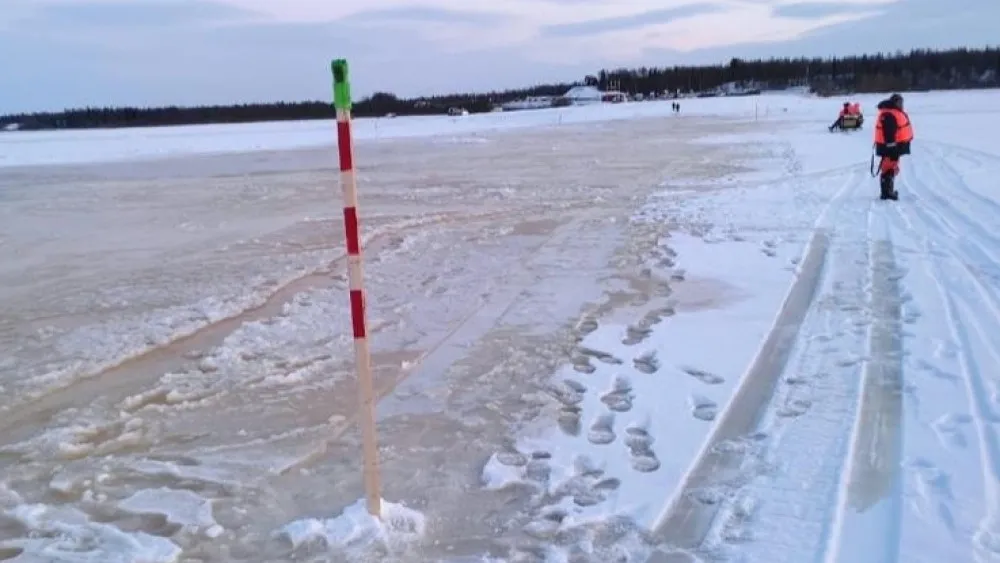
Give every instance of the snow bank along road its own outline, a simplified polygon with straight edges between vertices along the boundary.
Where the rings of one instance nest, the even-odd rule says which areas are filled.
[[[396,554],[370,553],[374,561],[480,561],[487,555],[514,561],[701,561],[863,563],[1000,560],[997,423],[1000,419],[1000,243],[995,183],[1000,157],[951,145],[931,115],[900,183],[900,202],[879,202],[867,170],[868,137],[825,133],[826,112],[809,114],[803,104],[786,122],[750,123],[697,117],[624,121],[362,145],[358,147],[386,499],[423,511],[428,533]],[[57,554],[66,561],[320,561],[345,559],[333,515],[361,496],[338,194],[328,150],[183,158],[156,163],[18,170],[0,175],[0,347],[14,352],[0,359],[0,558],[30,562]],[[991,115],[948,115],[948,131],[989,120]]]

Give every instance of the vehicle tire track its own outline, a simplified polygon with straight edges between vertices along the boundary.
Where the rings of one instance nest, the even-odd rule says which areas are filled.
[[[809,311],[813,309],[815,297],[825,277],[835,228],[848,198],[855,190],[859,173],[854,173],[841,186],[817,221],[797,278],[791,287],[769,333],[704,445],[670,499],[652,531],[655,540],[685,551],[696,551],[702,548],[722,508],[718,487],[731,490],[747,477],[742,467],[747,461],[755,442],[762,438],[756,431],[774,395],[779,379],[792,355]],[[788,405],[809,408],[803,403]],[[788,411],[789,418],[797,415]]]
[[[870,243],[868,219],[880,203],[875,199],[868,180],[857,173],[848,179],[854,197],[836,219],[827,272],[794,346],[780,384],[756,432],[758,442],[749,450],[738,487],[723,490],[720,513],[700,552],[709,557],[741,556],[756,561],[798,560],[821,561],[831,536],[837,534],[837,499],[846,497],[845,479],[858,439],[880,447],[862,461],[880,460],[890,456],[876,440],[880,435],[876,416],[857,420],[863,409],[877,410],[880,388],[864,378],[867,365],[879,363],[877,342],[873,343],[871,328],[879,307],[872,282],[874,266],[884,260]],[[873,472],[863,471],[860,477],[871,478]],[[870,470],[872,464],[855,464]]]
[[[896,563],[899,558],[902,503],[902,482],[900,468],[902,456],[903,418],[903,346],[901,274],[897,267],[892,237],[884,214],[890,211],[876,202],[869,219],[869,253],[871,326],[868,331],[867,355],[862,372],[862,390],[855,420],[847,466],[842,476],[842,485],[833,524],[827,539],[824,561],[828,563]]]

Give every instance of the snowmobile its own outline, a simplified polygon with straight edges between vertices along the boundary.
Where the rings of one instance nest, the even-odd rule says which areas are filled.
[[[863,129],[864,117],[861,110],[861,105],[857,103],[853,104],[845,102],[842,110],[836,122],[829,127],[830,132],[836,131],[853,131]]]
[[[830,132],[837,131],[851,131],[862,130],[864,119],[863,115],[850,115],[850,114],[842,117],[835,125],[830,128]]]

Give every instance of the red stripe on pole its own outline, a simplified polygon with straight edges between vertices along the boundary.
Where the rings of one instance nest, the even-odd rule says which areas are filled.
[[[350,290],[350,301],[352,318],[353,332],[354,339],[366,338],[366,330],[364,312],[364,295],[363,290]]]
[[[351,131],[351,125],[349,121],[337,121],[337,127],[338,147],[340,166],[341,172],[353,170],[353,157]]]
[[[349,255],[360,255],[360,249],[359,222],[356,207],[344,207],[344,221],[347,249]]]

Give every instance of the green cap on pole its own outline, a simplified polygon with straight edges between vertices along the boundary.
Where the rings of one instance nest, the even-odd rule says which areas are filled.
[[[348,68],[348,62],[344,59],[336,59],[332,61],[331,67],[333,74],[334,102],[335,108],[341,110],[350,110],[352,106]]]

